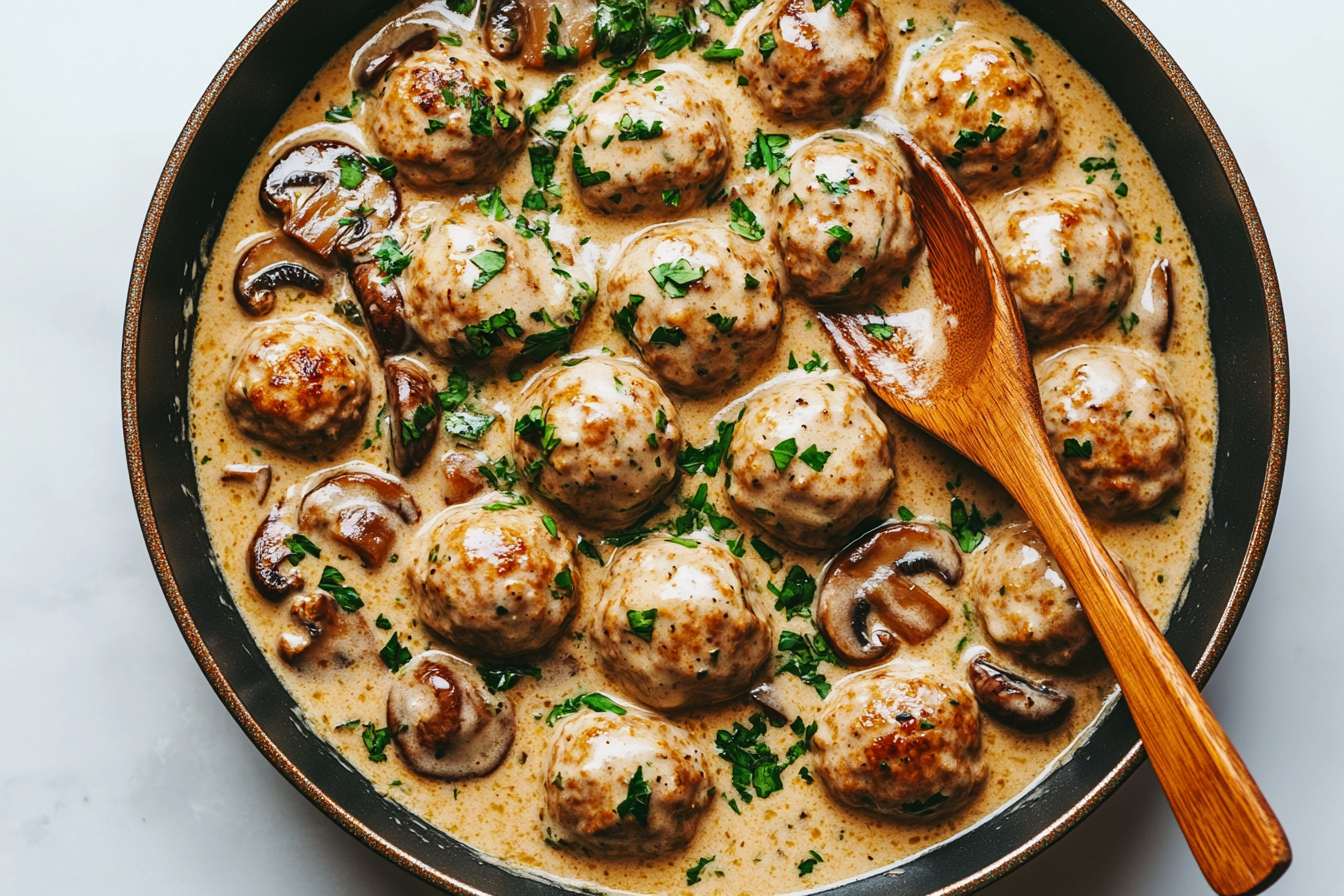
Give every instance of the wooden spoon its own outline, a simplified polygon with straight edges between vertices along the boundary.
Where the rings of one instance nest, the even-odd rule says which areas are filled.
[[[1196,859],[1214,891],[1229,896],[1259,892],[1279,878],[1291,862],[1291,850],[1279,822],[1187,672],[1094,533],[1061,472],[1046,438],[1037,383],[1021,325],[998,255],[978,215],[939,162],[906,134],[896,137],[913,161],[911,192],[926,242],[933,287],[949,317],[940,325],[947,352],[932,362],[915,349],[933,331],[915,326],[918,318],[829,312],[818,315],[847,366],[900,414],[954,448],[998,479],[1038,527],[1079,598],[1114,671],[1155,770]]]

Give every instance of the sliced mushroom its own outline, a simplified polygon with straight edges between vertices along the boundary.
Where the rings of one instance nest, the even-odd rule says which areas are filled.
[[[293,552],[285,542],[295,531],[292,494],[288,494],[275,505],[258,527],[248,548],[248,567],[251,580],[262,596],[277,602],[287,594],[302,588],[305,581],[290,561]]]
[[[370,252],[400,211],[400,198],[396,186],[382,177],[355,147],[335,141],[314,141],[290,150],[274,164],[262,182],[259,196],[262,207],[270,213],[284,218],[283,231],[323,258],[328,260],[339,250],[343,259]]]
[[[390,426],[394,465],[400,474],[407,475],[421,465],[434,446],[441,421],[441,409],[431,375],[423,365],[412,358],[402,357],[388,360],[385,364],[388,400],[391,417]]]
[[[521,54],[521,63],[527,68],[541,68],[553,61],[560,61],[554,52],[547,58],[547,50],[559,47],[577,49],[577,60],[582,61],[591,57],[594,43],[593,28],[596,0],[491,0],[484,22],[483,35],[487,50],[498,59],[510,59]],[[550,32],[553,22],[557,26],[553,40]]]
[[[971,659],[968,666],[969,683],[982,709],[989,715],[1002,723],[1025,733],[1041,733],[1058,727],[1069,716],[1074,704],[1073,696],[1056,690],[1047,682],[1034,682],[988,661],[988,651],[982,651]]]
[[[377,658],[378,648],[365,620],[360,614],[344,612],[330,595],[321,592],[296,596],[290,603],[290,615],[298,625],[298,631],[285,631],[278,638],[277,651],[286,662],[300,671],[331,670],[342,669]]]
[[[331,538],[353,549],[367,566],[376,567],[385,562],[395,543],[399,521],[409,524],[420,519],[420,512],[414,500],[398,479],[367,463],[355,461],[315,474],[305,482],[298,518],[303,530],[321,529]]]
[[[395,280],[384,276],[375,262],[367,262],[354,267],[350,273],[350,280],[361,306],[367,327],[381,356],[398,353],[408,349],[414,340],[414,333],[406,319],[405,305],[402,294]]]
[[[272,481],[272,471],[270,465],[246,464],[229,464],[224,467],[221,481],[230,482],[242,482],[250,485],[257,496],[257,504],[263,504],[267,495]]]
[[[503,695],[489,696],[473,666],[447,652],[430,650],[417,655],[392,685],[387,700],[387,723],[405,763],[421,775],[450,780],[482,776],[496,769],[512,747],[515,731],[513,704]]]
[[[1159,258],[1152,265],[1143,294],[1130,301],[1126,314],[1136,314],[1138,319],[1129,333],[1149,342],[1158,351],[1165,351],[1168,344],[1172,322],[1172,273],[1170,261],[1165,258]],[[1133,307],[1137,300],[1137,308]]]
[[[783,701],[772,682],[766,681],[751,690],[748,694],[752,700],[765,714],[773,725],[783,725],[789,721],[791,714],[790,709]]]
[[[395,65],[399,64],[413,53],[434,46],[443,31],[462,30],[442,10],[426,5],[396,19],[384,26],[353,55],[349,75],[351,82],[365,88],[375,84]]]
[[[282,287],[291,287],[310,294],[322,294],[327,283],[317,270],[319,266],[303,246],[285,236],[281,235],[260,241],[251,247],[240,260],[235,272],[234,285],[235,298],[246,313],[252,316],[262,316],[273,310],[276,302],[276,290]]]
[[[489,484],[479,468],[486,462],[483,457],[458,450],[450,450],[443,455],[440,462],[443,479],[445,503],[449,505],[464,503],[489,488]]]
[[[842,658],[853,665],[870,665],[887,656],[895,648],[897,637],[912,644],[926,640],[950,619],[950,612],[909,577],[930,571],[947,584],[955,585],[961,578],[962,566],[960,548],[949,534],[928,523],[902,522],[885,525],[850,544],[838,555],[828,571],[821,587],[818,618],[827,639]]]

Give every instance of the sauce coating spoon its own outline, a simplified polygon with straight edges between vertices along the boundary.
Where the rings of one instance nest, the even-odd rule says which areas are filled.
[[[1121,687],[1152,764],[1196,860],[1213,890],[1226,896],[1260,892],[1278,879],[1291,863],[1291,849],[1277,818],[1185,669],[1092,530],[1054,458],[1045,433],[1038,387],[1019,317],[1001,263],[982,221],[940,163],[904,132],[895,136],[912,163],[911,193],[926,243],[932,283],[940,303],[948,312],[945,356],[930,364],[921,358],[900,328],[870,314],[823,312],[818,315],[846,366],[901,415],[969,458],[1001,483],[1038,527],[1080,600]]]

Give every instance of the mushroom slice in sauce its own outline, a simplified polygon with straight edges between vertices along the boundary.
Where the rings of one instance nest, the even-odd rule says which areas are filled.
[[[765,714],[772,723],[777,726],[786,724],[797,713],[792,713],[771,681],[765,681],[748,692],[751,699]]]
[[[289,561],[293,552],[285,541],[295,533],[292,493],[287,493],[285,497],[275,505],[259,525],[249,546],[247,558],[249,575],[258,592],[269,600],[277,601],[289,593],[301,589],[304,583],[302,576]]]
[[[897,637],[913,645],[927,639],[947,622],[951,613],[909,577],[929,571],[951,586],[959,582],[962,572],[961,552],[954,538],[931,524],[912,522],[887,524],[851,543],[835,559],[822,582],[818,618],[827,639],[843,659],[854,665],[870,665],[886,657],[895,647]]]
[[[1006,725],[1025,733],[1042,733],[1058,727],[1069,716],[1074,704],[1074,696],[1055,690],[1046,682],[1034,682],[988,661],[988,652],[983,650],[970,659],[967,672],[970,685],[981,707],[987,714]]]
[[[272,312],[276,302],[276,289],[283,287],[291,287],[310,294],[320,294],[325,291],[326,283],[312,255],[299,243],[283,235],[279,235],[261,241],[252,246],[239,261],[234,278],[234,293],[240,307],[250,316],[261,316]]]
[[[368,567],[380,566],[388,557],[395,543],[398,519],[407,524],[420,519],[420,512],[414,500],[398,479],[367,463],[355,461],[316,474],[305,483],[299,514],[300,526],[305,530],[321,529],[332,538],[354,550]]]
[[[440,464],[443,477],[443,492],[446,505],[452,505],[467,502],[490,487],[480,468],[487,462],[486,458],[458,450],[449,450],[441,457]]]
[[[290,603],[290,614],[300,628],[296,631],[285,631],[278,637],[277,652],[286,662],[301,671],[342,669],[377,657],[377,646],[363,617],[359,614],[344,612],[330,595],[320,592],[296,596]]]
[[[441,410],[436,390],[429,372],[422,364],[411,358],[402,357],[385,361],[388,401],[391,414],[391,437],[394,465],[400,474],[405,475],[418,468],[429,454],[435,443],[441,419]]]
[[[250,485],[257,496],[257,504],[263,504],[267,495],[272,481],[272,471],[270,465],[248,464],[229,464],[224,467],[221,480],[227,482],[242,482]]]
[[[452,21],[442,10],[426,5],[396,19],[384,26],[355,53],[351,62],[349,74],[351,83],[367,88],[375,84],[393,67],[399,64],[415,52],[433,47],[442,32],[462,30],[460,25]]]
[[[323,258],[329,259],[339,250],[346,258],[370,251],[400,211],[400,198],[396,187],[381,176],[359,151],[350,145],[334,141],[314,141],[289,150],[275,163],[264,178],[259,193],[261,205],[268,213],[284,218],[283,231]]]
[[[587,60],[592,54],[594,17],[597,5],[593,0],[490,0],[483,28],[485,47],[491,55],[502,60],[521,55],[521,63],[527,68],[541,68],[552,62],[564,62],[569,49],[577,51],[576,61]]]
[[[444,651],[430,650],[416,656],[388,690],[387,721],[405,763],[419,774],[449,780],[477,777],[490,773],[502,763],[514,741],[515,725],[512,703],[502,695],[489,695],[472,665]]]
[[[1166,258],[1158,258],[1150,270],[1144,292],[1130,301],[1125,312],[1126,317],[1132,314],[1138,317],[1129,332],[1142,340],[1148,341],[1152,347],[1160,351],[1166,351],[1172,323],[1172,273],[1170,261]]]
[[[380,356],[397,353],[408,349],[414,338],[414,333],[407,321],[403,296],[395,280],[384,276],[375,262],[367,262],[356,266],[350,272],[350,280],[361,306],[367,326]]]

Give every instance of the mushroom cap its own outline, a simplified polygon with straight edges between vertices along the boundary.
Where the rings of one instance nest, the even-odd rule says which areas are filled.
[[[842,658],[854,665],[869,665],[886,657],[895,649],[897,636],[908,643],[918,643],[930,637],[950,619],[950,612],[909,577],[929,571],[953,586],[962,578],[962,558],[958,544],[946,531],[925,522],[898,522],[885,525],[860,537],[841,551],[827,569],[819,596],[818,621],[828,640]]]
[[[329,259],[335,254],[346,260],[372,251],[400,212],[400,195],[394,184],[383,178],[356,147],[336,141],[323,140],[303,144],[288,151],[271,167],[261,184],[259,198],[262,208],[270,214],[284,218],[283,231],[322,258]]]
[[[696,548],[655,536],[618,552],[609,564],[590,629],[590,639],[605,662],[627,691],[649,706],[665,711],[727,699],[743,692],[772,654],[773,640],[769,616],[758,607],[744,566],[722,543],[707,537],[692,536]],[[651,630],[633,631],[631,614],[653,615]]]
[[[532,506],[516,506],[515,496],[492,491],[468,503],[445,508],[425,523],[417,537],[407,571],[420,619],[445,638],[462,647],[492,657],[512,655],[541,648],[555,638],[577,609],[578,580],[572,542],[562,533],[553,538],[544,524],[542,512]]]
[[[289,607],[290,615],[298,629],[285,631],[278,638],[277,651],[283,660],[300,672],[308,673],[338,671],[361,663],[371,665],[378,662],[378,647],[362,614],[344,612],[328,593],[319,592],[314,594],[300,594],[291,599]]]
[[[387,696],[387,721],[404,762],[420,775],[448,780],[481,777],[496,769],[508,754],[516,735],[513,704],[507,697],[489,694],[472,665],[446,652],[432,649],[418,654],[393,681]]]
[[[228,408],[241,431],[287,451],[299,453],[331,450],[354,435],[362,424],[371,388],[365,351],[353,333],[322,315],[310,312],[297,318],[267,321],[254,325],[237,352],[235,364],[228,378],[225,397]]]
[[[968,680],[980,706],[985,713],[1000,722],[1025,733],[1040,733],[1055,729],[1066,720],[1075,703],[1072,695],[1058,691],[1045,682],[1035,682],[989,661],[988,650],[980,649],[970,656],[967,668]]]
[[[518,57],[524,68],[544,68],[551,60],[547,58],[547,50],[554,46],[575,49],[579,63],[591,57],[594,43],[593,33],[594,13],[597,5],[595,0],[488,0],[482,34],[484,46],[491,55],[502,60]],[[558,14],[556,41],[553,45],[548,37],[553,19]]]
[[[392,551],[400,524],[419,521],[420,510],[399,479],[366,462],[354,461],[312,474],[304,483],[298,516],[300,528],[311,532],[322,527],[326,535],[354,550],[365,564],[372,567],[380,566]]]
[[[414,341],[416,335],[407,320],[406,307],[401,290],[395,278],[384,276],[376,262],[366,262],[355,266],[350,272],[349,279],[361,306],[366,324],[379,355],[393,354],[407,350]]]
[[[620,716],[585,709],[556,723],[547,753],[543,775],[547,815],[561,841],[573,842],[600,855],[657,856],[684,848],[693,838],[710,803],[710,776],[703,753],[689,732],[661,718],[633,709]],[[632,791],[630,783],[638,772],[648,788],[646,823],[641,824],[637,813],[628,811],[623,818],[619,810]]]
[[[965,806],[985,776],[986,766],[982,752],[980,713],[974,697],[964,685],[931,672],[928,665],[894,662],[842,678],[827,698],[813,743],[819,774],[833,797],[847,805],[909,820],[927,820],[945,816]]]
[[[841,370],[824,372],[784,374],[747,396],[745,413],[735,426],[730,448],[732,478],[727,495],[739,512],[779,538],[802,548],[823,548],[843,541],[856,526],[875,512],[895,479],[889,431],[865,385]],[[775,451],[792,440],[797,454],[781,468]],[[803,459],[812,448],[828,455],[817,470]]]
[[[323,294],[326,290],[327,282],[323,275],[326,265],[297,241],[281,234],[261,240],[252,245],[238,262],[234,279],[234,293],[240,307],[251,316],[263,316],[274,310],[277,289],[287,287],[311,294]]]
[[[437,391],[429,371],[423,364],[411,357],[398,357],[385,360],[384,367],[386,378],[394,465],[402,476],[408,475],[422,464],[433,448],[438,434],[442,413]]]

